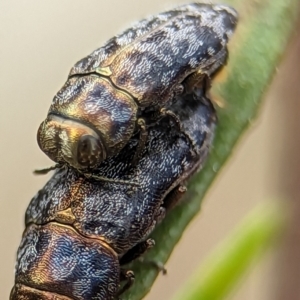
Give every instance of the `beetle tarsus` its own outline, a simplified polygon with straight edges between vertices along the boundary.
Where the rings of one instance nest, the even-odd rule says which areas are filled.
[[[176,187],[168,194],[164,200],[164,202],[163,206],[166,210],[168,212],[173,209],[176,205],[182,201],[182,198],[185,194],[187,190],[186,186],[182,184],[181,184]]]
[[[132,163],[133,166],[136,166],[137,162],[138,162],[145,147],[146,142],[147,142],[148,135],[148,131],[146,127],[146,124],[144,119],[140,118],[137,122],[139,129],[140,133],[139,137],[139,141],[133,158]]]
[[[119,290],[116,296],[117,298],[126,291],[132,286],[135,280],[134,272],[131,270],[126,270],[128,271],[122,270],[121,269],[120,276],[120,280],[122,281],[126,280],[127,281],[123,287]]]
[[[129,263],[138,258],[155,245],[155,241],[152,239],[150,238],[146,240],[139,243],[128,251],[125,254],[120,260],[120,265],[124,265]]]
[[[162,262],[146,259],[143,258],[145,257],[141,257],[137,259],[141,262],[141,263],[146,264],[150,266],[155,268],[158,272],[160,272],[164,275],[168,274],[167,273],[167,269],[165,268],[163,263]]]
[[[201,70],[198,71],[190,75],[184,82],[184,86],[185,92],[186,94],[193,93],[195,89],[199,90],[200,91],[205,95],[210,89],[211,85],[211,79],[209,75],[205,73],[202,73]]]
[[[46,168],[34,170],[33,173],[36,175],[43,175],[49,173],[50,171],[58,169],[62,167],[62,165],[60,164],[56,164],[54,165]]]

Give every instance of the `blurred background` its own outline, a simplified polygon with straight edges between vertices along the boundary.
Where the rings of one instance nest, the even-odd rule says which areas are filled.
[[[39,150],[36,140],[36,132],[39,125],[46,116],[52,98],[65,81],[68,73],[74,63],[102,45],[106,40],[130,26],[133,22],[150,14],[162,11],[189,1],[163,1],[159,0],[143,1],[92,0],[86,1],[72,0],[32,1],[0,0],[0,57],[1,61],[0,94],[0,156],[1,160],[0,179],[0,299],[7,299],[13,283],[16,251],[21,240],[25,210],[31,198],[44,184],[51,175],[37,177],[32,174],[33,169],[46,167],[54,164]],[[281,63],[278,67],[274,82],[266,96],[265,102],[257,119],[240,141],[232,157],[220,174],[207,195],[203,204],[202,211],[192,222],[174,251],[166,266],[168,272],[167,276],[160,275],[146,299],[171,299],[177,289],[190,275],[205,258],[248,212],[260,202],[272,199],[281,199],[290,207],[289,227],[283,238],[282,246],[271,252],[259,265],[255,265],[236,291],[228,298],[249,300],[300,299],[300,220],[299,183],[300,163],[299,159],[300,137],[298,130],[300,117],[299,105],[300,91],[300,38],[295,27],[295,35]]]

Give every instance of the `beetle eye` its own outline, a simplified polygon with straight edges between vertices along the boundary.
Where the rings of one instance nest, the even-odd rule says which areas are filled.
[[[100,160],[100,157],[102,157],[102,149],[100,144],[96,138],[94,136],[90,135],[83,135],[79,140],[77,150],[77,159],[79,164],[86,167],[92,167],[96,165]]]

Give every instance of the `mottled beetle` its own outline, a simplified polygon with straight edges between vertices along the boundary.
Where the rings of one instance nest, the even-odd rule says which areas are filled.
[[[148,134],[148,127],[165,115],[173,116],[180,127],[177,116],[166,109],[179,94],[186,93],[198,83],[208,79],[212,73],[225,63],[227,56],[227,43],[235,28],[237,20],[237,15],[234,9],[224,5],[193,3],[143,20],[121,34],[109,40],[106,44],[75,64],[71,70],[67,81],[54,98],[47,117],[38,130],[38,142],[40,147],[57,165],[48,169],[40,170],[45,172],[66,163],[79,170],[87,176],[92,176],[93,170],[100,162],[118,153],[135,133],[139,132],[139,143],[133,161],[137,161],[146,142]],[[110,180],[96,174],[94,178]]]
[[[123,290],[130,286],[133,276],[131,271],[125,271],[120,267],[138,256],[153,245],[153,240],[147,238],[155,226],[164,216],[166,211],[184,190],[182,186],[187,178],[201,167],[207,155],[213,136],[216,119],[214,108],[202,92],[198,90],[180,97],[170,109],[178,116],[182,126],[180,130],[171,119],[165,117],[149,129],[149,136],[136,166],[130,164],[138,146],[138,134],[132,137],[126,146],[115,156],[104,161],[96,170],[97,174],[118,180],[138,181],[139,186],[121,185],[114,182],[97,181],[91,178],[87,178],[76,170],[67,166],[58,170],[44,187],[32,200],[27,210],[25,219],[26,227],[17,256],[15,283],[10,296],[10,300],[23,299],[64,300],[113,299],[119,292],[120,278],[128,279]]]

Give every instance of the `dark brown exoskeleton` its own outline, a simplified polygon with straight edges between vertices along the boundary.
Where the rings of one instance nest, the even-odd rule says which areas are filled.
[[[237,12],[227,5],[193,3],[143,20],[121,34],[109,40],[106,44],[75,64],[71,70],[67,81],[54,98],[47,117],[38,130],[38,142],[41,149],[59,166],[67,163],[88,176],[92,176],[91,172],[104,160],[120,152],[135,133],[139,132],[139,143],[133,161],[138,160],[148,136],[148,126],[154,123],[163,116],[170,115],[178,121],[177,117],[166,109],[176,97],[207,78],[225,63],[227,56],[227,43],[235,28],[237,21]],[[105,179],[95,175],[94,178]]]
[[[177,191],[184,191],[182,186],[189,176],[200,169],[207,155],[212,141],[216,120],[215,110],[208,99],[198,90],[179,98],[171,108],[178,117],[182,125],[180,130],[170,118],[163,118],[156,124],[149,128],[149,136],[136,166],[130,164],[138,146],[138,135],[132,137],[124,148],[115,156],[104,161],[96,170],[97,174],[117,180],[137,181],[140,186],[122,185],[112,182],[99,181],[86,177],[68,166],[57,171],[45,186],[32,200],[27,210],[25,219],[26,227],[17,256],[15,283],[10,296],[10,300],[53,299],[65,300],[112,299],[132,284],[133,272],[123,270],[123,265],[140,255],[154,244],[148,236],[159,221],[163,219],[166,209],[171,206],[173,201],[177,201]],[[124,287],[120,289],[120,278],[128,280]]]

